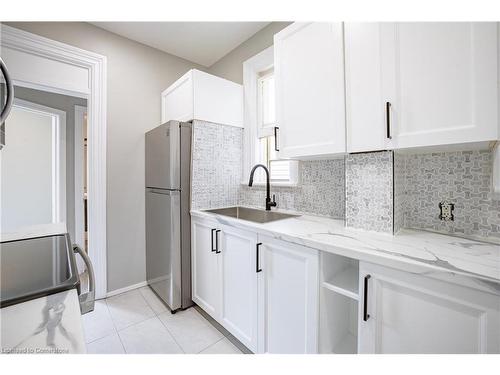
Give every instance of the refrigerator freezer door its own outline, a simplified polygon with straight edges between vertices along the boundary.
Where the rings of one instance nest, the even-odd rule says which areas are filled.
[[[176,121],[170,121],[146,133],[145,140],[145,145],[146,151],[145,155],[146,177],[146,187],[150,188],[169,189],[180,189],[180,124]]]
[[[161,298],[167,303],[171,310],[175,310],[181,307],[181,248],[180,191],[154,189],[146,188],[146,265],[147,281],[150,286],[157,294]]]

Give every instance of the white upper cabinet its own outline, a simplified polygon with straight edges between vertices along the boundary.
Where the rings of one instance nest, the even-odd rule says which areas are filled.
[[[161,96],[162,114],[162,123],[171,120],[183,121],[200,120],[239,127],[243,127],[243,89],[241,85],[213,75],[194,69],[189,71],[163,92]]]
[[[274,36],[277,123],[280,133],[280,156],[287,158],[306,159],[345,153],[345,124],[343,30],[342,23],[318,23],[295,23],[282,30]]]
[[[346,56],[346,76],[348,151],[352,152],[391,149],[433,147],[492,141],[500,138],[500,128],[498,117],[498,32],[496,23],[464,23],[443,22],[439,23],[349,23],[345,24]]]
[[[347,146],[347,152],[359,152],[392,149],[392,144],[387,135],[385,120],[385,103],[382,90],[380,38],[380,23],[345,23],[345,66],[346,100]]]

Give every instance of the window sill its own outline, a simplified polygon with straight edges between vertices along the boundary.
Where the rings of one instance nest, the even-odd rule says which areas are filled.
[[[271,181],[270,183],[271,187],[297,187],[299,183],[295,182],[273,182]],[[255,182],[254,181],[253,186],[260,187],[265,187],[267,183],[263,182]],[[248,182],[246,181],[240,183],[243,185],[248,186]]]

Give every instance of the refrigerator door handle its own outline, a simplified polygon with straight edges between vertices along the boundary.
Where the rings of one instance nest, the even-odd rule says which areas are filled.
[[[174,194],[175,193],[179,193],[179,190],[164,190],[160,189],[150,188],[149,187],[148,192],[155,194],[169,195],[170,196]]]

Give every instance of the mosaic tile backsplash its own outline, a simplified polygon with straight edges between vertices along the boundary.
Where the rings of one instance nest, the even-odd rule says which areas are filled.
[[[393,234],[393,156],[392,151],[384,151],[371,153],[353,154],[347,155],[345,164],[346,188],[346,210],[345,214],[346,226],[356,228]]]
[[[192,175],[191,208],[200,209],[238,205],[240,183],[242,179],[242,163],[243,129],[235,127],[194,120],[193,125],[192,166]]]
[[[399,189],[398,185],[404,184],[404,195],[400,202],[396,201],[396,206],[400,204],[405,205],[404,213],[404,226],[410,228],[428,229],[440,232],[500,240],[500,200],[493,197],[491,189],[492,167],[492,152],[488,150],[470,151],[408,155],[399,156],[400,163],[404,163],[404,178],[397,177],[395,189]],[[440,221],[439,216],[439,209],[438,204],[443,200],[447,200],[455,204],[454,215],[454,221]]]
[[[271,185],[271,195],[276,194],[277,208],[303,213],[343,219],[344,217],[345,196],[344,191],[344,159],[330,160],[305,161],[299,162],[299,185],[294,187],[279,187]],[[240,204],[264,208],[265,204],[266,190],[265,186],[255,186],[242,186],[240,192]]]

